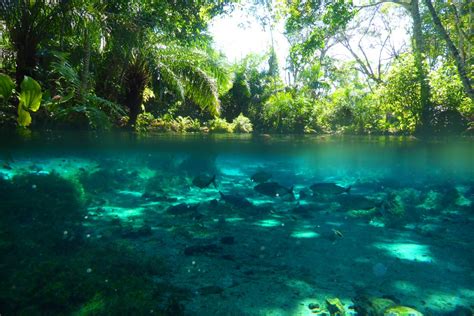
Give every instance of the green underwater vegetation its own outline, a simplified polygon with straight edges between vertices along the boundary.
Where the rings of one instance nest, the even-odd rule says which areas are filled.
[[[145,254],[125,242],[113,238],[114,232],[110,235],[90,234],[86,208],[86,191],[77,179],[66,179],[54,172],[47,174],[18,174],[10,180],[0,179],[0,196],[2,200],[2,220],[0,228],[1,240],[0,246],[3,254],[9,254],[3,257],[0,286],[0,304],[2,313],[20,315],[54,314],[59,315],[143,315],[155,310],[158,315],[171,315],[165,312],[167,305],[166,300],[175,295],[181,298],[186,297],[186,291],[176,288],[166,282],[153,282],[152,279],[165,276],[169,271],[164,260],[159,257]],[[97,190],[93,190],[90,194],[96,194],[105,188],[98,182]]]

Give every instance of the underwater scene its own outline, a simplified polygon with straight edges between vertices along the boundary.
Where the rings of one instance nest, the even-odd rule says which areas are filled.
[[[472,140],[467,138],[422,141],[414,138],[390,137],[292,136],[160,136],[141,138],[130,135],[64,135],[25,138],[3,137],[1,142],[0,187],[0,315],[361,315],[387,316],[446,315],[474,315],[474,148]]]

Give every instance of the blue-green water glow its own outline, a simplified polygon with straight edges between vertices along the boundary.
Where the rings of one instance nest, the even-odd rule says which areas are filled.
[[[411,138],[368,137],[186,136],[166,135],[144,138],[128,135],[55,134],[31,135],[29,139],[5,136],[1,142],[0,203],[2,218],[0,225],[0,249],[2,253],[0,279],[0,314],[112,315],[118,311],[140,315],[166,312],[172,315],[316,315],[308,306],[311,302],[326,310],[326,298],[340,298],[347,315],[358,315],[352,307],[361,295],[396,299],[397,304],[412,307],[426,315],[446,315],[471,308],[474,301],[474,248],[474,142],[470,139],[419,140]],[[257,192],[250,176],[259,171],[271,173],[271,180],[283,187],[277,196]],[[309,189],[313,183],[332,183],[350,189],[348,193],[320,194]],[[216,185],[200,188],[193,185],[193,178],[203,174],[216,176]],[[235,200],[224,201],[219,191]]]

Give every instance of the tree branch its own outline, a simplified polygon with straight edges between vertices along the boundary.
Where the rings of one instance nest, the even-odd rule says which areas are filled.
[[[402,6],[406,9],[408,10],[411,5],[411,1],[409,2],[405,2],[401,0],[382,0],[377,2],[359,6],[354,6],[355,8],[362,9],[370,7],[377,6],[384,3],[393,3],[398,4]]]
[[[424,0],[426,5],[427,6],[437,30],[446,42],[446,43],[451,54],[455,61],[456,66],[465,91],[468,96],[474,101],[474,89],[473,89],[467,74],[466,66],[460,55],[458,50],[454,44],[442,23],[432,4],[431,0]]]

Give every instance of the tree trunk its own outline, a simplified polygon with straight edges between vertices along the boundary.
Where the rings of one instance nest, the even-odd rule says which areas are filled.
[[[454,59],[456,64],[457,70],[462,82],[464,89],[465,93],[474,101],[474,91],[467,75],[466,66],[464,61],[461,57],[458,50],[455,46],[449,35],[444,27],[441,22],[432,4],[431,0],[424,0],[428,8],[432,18],[437,30],[446,42],[448,48],[450,53]]]
[[[21,83],[23,80],[24,76],[28,76],[33,77],[33,72],[36,65],[36,54],[37,46],[36,44],[25,39],[25,41],[17,44],[16,59],[16,74],[15,78],[16,78],[17,91],[20,91],[19,86],[20,88]]]
[[[141,105],[143,102],[143,91],[141,91],[137,89],[130,89],[127,93],[125,101],[125,103],[129,109],[129,117],[128,126],[132,128],[135,124],[138,116],[141,110]]]
[[[413,48],[417,77],[420,84],[420,96],[421,114],[419,122],[418,121],[417,132],[425,133],[429,127],[431,106],[430,98],[431,92],[424,63],[425,57],[425,45],[422,30],[422,25],[419,8],[419,4],[418,0],[412,0],[410,4],[410,14],[412,15],[413,23],[413,41],[414,39]]]
[[[83,67],[81,75],[81,79],[79,95],[82,99],[88,88],[88,84],[90,69],[90,63],[91,49],[89,33],[86,26],[86,28],[84,38],[84,50]]]

